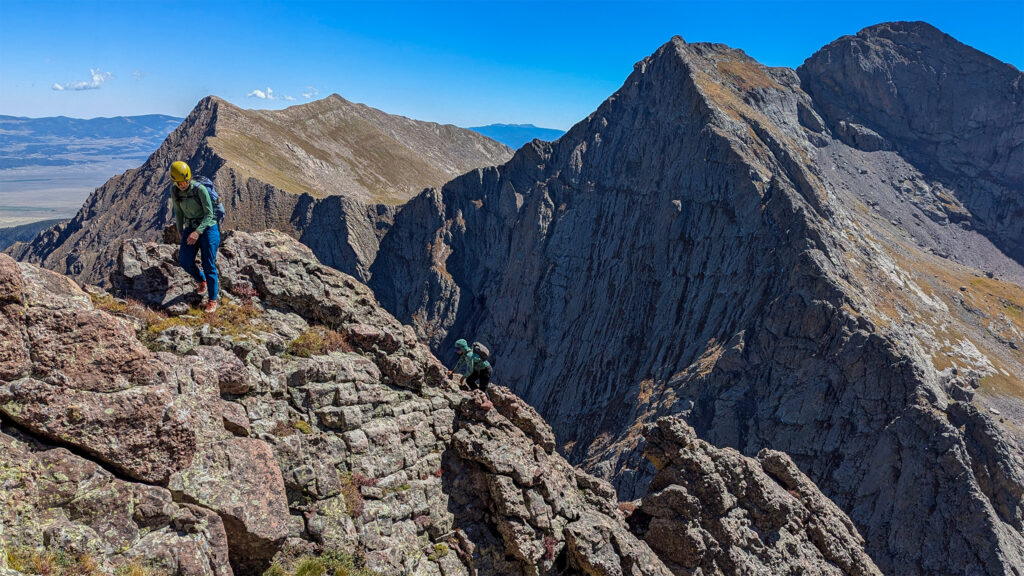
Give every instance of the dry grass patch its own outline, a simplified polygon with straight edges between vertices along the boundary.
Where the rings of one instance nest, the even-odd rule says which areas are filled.
[[[769,76],[764,68],[755,62],[740,60],[724,60],[717,63],[718,71],[734,82],[739,89],[746,91],[758,88],[764,89],[777,88],[783,88]]]
[[[167,315],[148,307],[139,301],[131,299],[119,299],[107,294],[99,295],[91,293],[89,294],[95,308],[102,310],[114,315],[127,316],[140,320],[144,325],[148,326],[162,321],[167,319]]]
[[[261,310],[250,301],[241,304],[231,301],[222,300],[217,311],[209,314],[195,307],[189,309],[188,313],[179,316],[171,317],[163,316],[155,322],[148,324],[145,331],[149,337],[155,339],[161,332],[176,326],[195,328],[208,324],[222,334],[236,340],[247,339],[253,337],[259,333],[270,329],[264,322],[260,321],[262,314]]]
[[[84,553],[79,554],[62,551],[39,549],[23,546],[4,548],[0,542],[0,549],[3,553],[5,562],[0,565],[19,573],[49,576],[102,576],[110,573],[102,567],[94,556]],[[115,576],[166,576],[168,571],[151,566],[135,559],[117,567],[114,572]]]
[[[363,513],[365,506],[365,502],[360,489],[365,486],[376,486],[378,479],[370,478],[357,473],[347,472],[342,475],[341,481],[342,483],[342,494],[349,516],[354,519],[360,517]]]
[[[353,350],[345,335],[322,326],[313,326],[293,340],[288,346],[288,351],[291,355],[307,358],[316,355],[322,355],[337,351],[349,352]]]

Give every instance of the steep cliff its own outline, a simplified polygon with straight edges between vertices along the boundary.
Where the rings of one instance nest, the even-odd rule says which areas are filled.
[[[163,228],[174,221],[170,211],[168,167],[173,160],[185,160],[195,172],[213,179],[227,209],[226,228],[254,231],[271,228],[281,230],[311,246],[325,263],[364,278],[380,238],[393,218],[395,207],[427,187],[438,186],[469,169],[503,162],[510,154],[509,148],[469,130],[393,116],[334,95],[322,100],[277,111],[243,110],[213,96],[203,99],[181,125],[142,166],[115,177],[92,193],[74,219],[44,232],[30,243],[12,246],[7,252],[20,260],[36,263],[85,282],[105,284],[121,241],[127,238],[158,239]]]
[[[459,336],[483,340],[497,356],[497,379],[535,406],[549,422],[570,460],[615,483],[622,497],[642,495],[653,472],[640,458],[643,424],[672,413],[684,418],[701,438],[754,455],[766,447],[784,452],[853,519],[882,570],[890,574],[1003,573],[1024,568],[1022,435],[1013,422],[1024,406],[1024,372],[1021,264],[996,236],[950,230],[913,236],[911,218],[953,212],[962,191],[912,154],[905,155],[868,125],[838,124],[834,113],[801,87],[812,83],[811,61],[800,71],[766,67],[723,45],[687,44],[677,37],[637,65],[621,89],[555,143],[526,146],[503,166],[478,170],[409,201],[381,245],[370,283],[383,304],[442,352]],[[964,58],[945,44],[925,42],[903,59]],[[991,94],[1012,112],[1017,77],[997,74]],[[1023,189],[1015,168],[1002,160],[986,168],[1010,191]],[[1016,154],[1021,144],[1012,131],[998,154]],[[1014,220],[990,229],[1019,241]],[[925,25],[900,23],[877,29],[915,31]],[[851,91],[868,87],[837,73]],[[1006,66],[989,58],[976,65],[1003,70]],[[935,218],[936,230],[957,218]],[[904,210],[886,219],[891,204]],[[961,253],[960,264],[944,257]]]
[[[554,434],[536,411],[504,387],[491,385],[485,394],[463,392],[415,334],[381,309],[366,286],[317,262],[309,250],[280,232],[234,233],[227,236],[223,251],[225,302],[215,316],[188,309],[192,283],[174,263],[172,247],[129,240],[118,255],[118,287],[136,299],[120,301],[93,287],[86,292],[63,276],[0,256],[0,482],[0,546],[9,551],[0,564],[30,553],[73,560],[87,573],[120,573],[137,565],[156,574],[261,574],[269,565],[287,573],[311,558],[335,558],[380,574],[497,574],[670,575],[669,569],[629,527],[611,485],[573,467],[555,451]],[[758,543],[747,536],[741,521],[715,533],[732,556],[774,549],[774,567],[787,572],[819,568],[838,574],[871,574],[874,569],[851,522],[794,469],[781,485],[761,474],[758,491],[732,489],[731,505],[738,512],[772,508],[786,539]],[[677,493],[692,484],[716,484],[727,470],[708,468],[670,477]],[[711,447],[665,442],[664,451],[676,458],[708,454]],[[724,574],[739,574],[760,564],[737,559],[727,566],[711,549],[706,563],[725,566]],[[814,526],[834,526],[826,555],[815,551]],[[684,526],[701,516],[659,512],[653,501],[642,508]],[[736,454],[737,474],[748,465]],[[785,552],[795,542],[802,554]],[[819,503],[808,514],[804,501]],[[801,494],[784,492],[792,484]]]

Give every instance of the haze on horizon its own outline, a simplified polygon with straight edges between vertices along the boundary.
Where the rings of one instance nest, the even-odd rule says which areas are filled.
[[[688,1],[584,2],[580,1],[458,2],[246,2],[241,0],[200,2],[81,2],[65,0],[4,0],[4,32],[0,37],[0,114],[35,117],[62,115],[81,118],[151,114],[186,115],[202,97],[213,94],[244,108],[278,109],[338,93],[347,99],[415,119],[468,126],[502,123],[525,124],[564,130],[585,117],[621,85],[635,64],[677,34],[689,42],[711,41],[739,48],[766,65],[796,68],[816,50],[839,37],[888,20],[924,20],[964,43],[1018,68],[1024,67],[1024,3],[1017,0],[957,1]]]

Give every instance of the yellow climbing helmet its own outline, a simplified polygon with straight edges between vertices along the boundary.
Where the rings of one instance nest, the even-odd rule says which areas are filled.
[[[191,178],[191,171],[188,165],[182,161],[176,161],[172,163],[170,171],[171,172],[171,176],[174,182],[188,182]]]

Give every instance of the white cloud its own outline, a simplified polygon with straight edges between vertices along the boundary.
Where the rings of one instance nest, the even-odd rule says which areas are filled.
[[[132,75],[136,81],[140,80],[144,77],[148,75],[148,73],[141,70],[133,70]]]
[[[114,76],[108,72],[103,72],[99,69],[90,69],[91,81],[79,81],[62,84],[58,83],[53,84],[52,89],[59,91],[69,90],[76,91],[83,90],[98,89],[108,80]]]
[[[272,88],[268,87],[264,90],[256,89],[246,95],[246,96],[266,100],[278,100],[293,101],[296,99],[290,95],[278,96],[274,95]]]
[[[319,90],[311,86],[308,86],[306,91],[302,93],[302,97],[306,99],[310,99],[314,98],[319,95]]]

